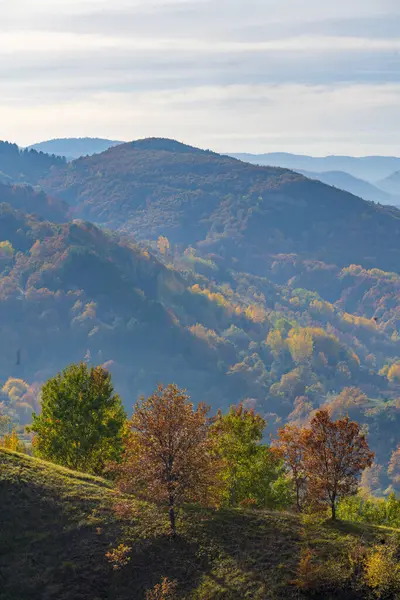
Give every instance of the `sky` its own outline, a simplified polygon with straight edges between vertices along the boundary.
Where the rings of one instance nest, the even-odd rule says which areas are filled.
[[[151,136],[172,138],[201,147],[223,152],[264,152],[283,151],[303,154],[400,155],[400,0],[200,0],[0,0],[0,138],[23,145],[59,137],[101,137],[126,141]]]

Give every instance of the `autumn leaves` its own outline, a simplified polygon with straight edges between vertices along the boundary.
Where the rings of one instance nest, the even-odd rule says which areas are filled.
[[[294,505],[299,511],[329,506],[332,518],[336,519],[336,507],[339,499],[357,493],[359,476],[365,468],[371,466],[374,457],[358,424],[347,417],[334,421],[326,410],[317,411],[308,427],[287,426],[279,431],[271,447],[263,442],[266,423],[262,416],[240,405],[233,407],[224,415],[220,410],[214,418],[209,416],[210,407],[201,403],[195,408],[186,392],[172,383],[166,387],[159,385],[154,393],[136,403],[132,418],[127,422],[119,396],[114,392],[109,373],[99,366],[90,368],[84,363],[71,366],[45,384],[42,393],[42,411],[39,417],[35,415],[31,431],[35,434],[33,448],[38,456],[77,470],[112,476],[119,490],[168,508],[171,533],[175,537],[177,528],[177,509],[186,503],[198,503],[204,506],[249,506],[261,508],[289,509]]]
[[[327,410],[319,410],[311,421],[309,428],[300,428],[289,425],[280,430],[276,444],[276,450],[283,458],[293,479],[296,490],[296,501],[298,510],[302,510],[307,504],[311,506],[326,505],[330,507],[332,519],[336,519],[336,507],[339,499],[357,493],[359,477],[364,469],[373,465],[374,453],[370,451],[366,438],[362,433],[358,424],[347,417],[332,421]]]

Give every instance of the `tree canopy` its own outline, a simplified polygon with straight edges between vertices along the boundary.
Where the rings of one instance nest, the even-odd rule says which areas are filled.
[[[119,487],[124,491],[134,491],[137,495],[168,506],[171,532],[176,535],[176,508],[188,501],[198,502],[206,504],[219,502],[219,484],[221,463],[213,448],[213,441],[209,435],[210,421],[208,417],[209,407],[202,403],[195,408],[184,390],[180,390],[176,385],[171,384],[166,387],[160,385],[152,395],[136,403],[133,415],[129,423],[129,433],[126,439],[121,463],[111,464],[111,470],[116,476]]]
[[[90,367],[84,362],[77,364],[73,364],[48,381],[42,388],[41,414],[33,416],[33,423],[30,429],[35,434],[33,444],[35,455],[73,469],[86,471],[90,473],[102,473],[106,462],[119,458],[122,450],[125,416],[120,397],[114,391],[110,374],[101,367]]]

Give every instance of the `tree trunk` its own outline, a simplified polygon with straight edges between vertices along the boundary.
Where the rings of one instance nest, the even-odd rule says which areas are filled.
[[[302,509],[300,501],[300,487],[298,483],[296,483],[296,501],[298,512],[302,512]]]
[[[335,501],[332,501],[331,506],[331,517],[334,522],[336,519],[336,506]]]
[[[170,496],[169,501],[169,514],[170,526],[172,537],[176,537],[176,525],[175,512],[174,501],[173,497]]]

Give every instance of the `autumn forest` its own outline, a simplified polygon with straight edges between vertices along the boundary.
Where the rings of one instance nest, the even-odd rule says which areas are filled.
[[[228,598],[335,597],[335,590],[347,598],[396,598],[400,591],[397,531],[400,527],[400,209],[372,203],[284,168],[260,167],[170,140],[150,139],[115,146],[101,153],[72,161],[0,142],[0,492],[0,497],[22,469],[21,498],[30,477],[45,499],[52,494],[67,513],[74,509],[67,491],[83,485],[79,499],[80,522],[97,537],[90,542],[103,576],[81,558],[75,581],[89,591],[100,585],[96,598],[127,598],[130,585],[145,600]],[[265,576],[258,536],[263,529],[279,531],[281,557],[296,547],[294,564],[283,559]],[[5,570],[7,582],[5,600],[14,600],[31,585],[32,577],[19,584],[11,573],[20,565],[16,544]],[[246,564],[220,533],[213,539],[220,526],[248,532]],[[135,562],[154,565],[154,572],[131,579]],[[49,564],[52,586],[64,578]],[[8,519],[15,519],[11,500],[3,500]],[[238,578],[231,595],[225,590]],[[0,552],[7,536],[0,534]],[[60,535],[54,518],[54,535]]]

